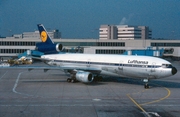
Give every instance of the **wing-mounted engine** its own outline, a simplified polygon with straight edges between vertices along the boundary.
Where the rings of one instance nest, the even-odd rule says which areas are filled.
[[[79,71],[77,72],[75,78],[76,76],[76,80],[77,80],[84,83],[88,83],[92,82],[94,78],[92,74],[89,72]]]
[[[36,46],[36,50],[42,52],[46,54],[51,54],[60,52],[63,48],[63,45],[59,43],[55,44],[48,44],[41,42],[39,43],[37,43]]]

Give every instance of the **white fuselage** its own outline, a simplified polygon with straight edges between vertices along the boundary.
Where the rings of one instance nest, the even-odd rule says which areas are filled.
[[[119,55],[114,55],[94,54],[52,54],[50,55],[45,55],[41,56],[41,58],[50,60],[50,61],[46,63],[52,66],[64,67],[68,67],[76,70],[77,69],[75,68],[84,70],[85,68],[90,70],[89,71],[93,70],[97,70],[102,71],[98,74],[102,75],[119,76],[123,77],[138,78],[143,78],[151,79],[162,78],[167,77],[173,75],[172,72],[172,67],[171,63],[163,59],[154,57],[143,56],[139,56]]]

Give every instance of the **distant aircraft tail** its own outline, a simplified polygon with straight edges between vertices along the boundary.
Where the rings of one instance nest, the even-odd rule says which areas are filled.
[[[59,43],[55,44],[52,40],[48,34],[46,30],[42,24],[39,24],[37,25],[39,30],[40,36],[42,42],[38,43],[36,43],[36,50],[37,50],[44,53],[45,54],[51,54],[60,52],[63,48],[62,44]]]
[[[44,24],[38,24],[38,26],[37,24],[40,35],[41,41],[48,44],[54,44],[54,42],[52,41],[45,28],[43,25]]]

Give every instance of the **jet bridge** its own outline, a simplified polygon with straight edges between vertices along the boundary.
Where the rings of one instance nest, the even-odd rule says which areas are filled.
[[[134,49],[125,51],[123,54],[126,55],[138,55],[151,56],[162,57],[164,53],[164,49],[162,48],[163,49],[154,50],[150,47],[146,48],[148,49],[141,49],[143,50],[138,49]]]

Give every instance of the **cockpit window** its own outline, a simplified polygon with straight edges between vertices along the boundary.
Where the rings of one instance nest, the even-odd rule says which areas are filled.
[[[172,68],[172,65],[170,64],[162,64],[162,67],[165,68]]]

